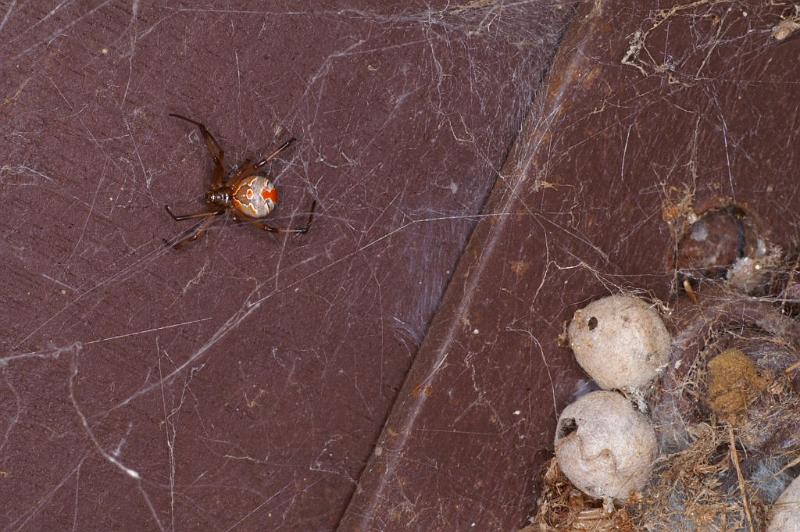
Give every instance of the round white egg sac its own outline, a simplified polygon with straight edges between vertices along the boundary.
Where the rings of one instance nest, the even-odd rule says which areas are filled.
[[[568,329],[569,342],[579,364],[602,389],[632,389],[647,384],[668,361],[671,339],[669,333],[659,315],[639,298],[615,294],[598,300],[576,311]]]
[[[648,481],[658,451],[655,430],[647,417],[636,410],[628,400],[616,392],[596,391],[582,397],[565,408],[558,421],[555,442],[555,454],[560,468],[576,488],[593,497],[625,500],[631,493],[642,489]]]
[[[798,477],[787,487],[772,507],[770,522],[767,532],[800,532],[800,477]]]

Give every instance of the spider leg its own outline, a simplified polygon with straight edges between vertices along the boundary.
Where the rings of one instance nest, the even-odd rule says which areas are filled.
[[[256,173],[260,168],[276,157],[284,150],[290,146],[296,139],[292,138],[285,142],[276,150],[256,163],[255,164],[249,159],[245,159],[245,160],[241,167],[228,178],[228,186],[232,185],[241,179],[245,179]]]
[[[308,219],[304,226],[295,228],[284,228],[272,226],[264,222],[254,221],[249,221],[247,222],[263,230],[274,233],[283,234],[303,234],[307,233],[311,226],[313,219],[317,203],[315,199],[310,206]]]
[[[232,174],[228,180],[227,185],[230,186],[240,179],[248,177],[254,173],[255,171],[254,165],[250,159],[245,159],[238,170]]]
[[[296,138],[291,138],[275,150],[273,153],[257,162],[254,166],[254,170],[257,170],[272,160],[289,147],[292,143],[296,141]]]
[[[165,245],[166,245],[175,249],[179,249],[188,243],[197,239],[204,233],[223,211],[208,213],[205,219],[186,232],[179,236],[177,239],[170,241],[165,240]]]
[[[175,221],[182,221],[191,219],[204,218],[220,214],[225,211],[220,210],[216,211],[208,211],[200,213],[181,215],[175,215],[172,211],[168,205],[165,205],[165,209]]]
[[[223,163],[224,159],[224,152],[204,124],[174,113],[170,113],[169,116],[183,120],[195,125],[200,129],[207,147],[214,161],[214,170],[212,184],[212,188],[220,188],[223,184],[225,171]]]
[[[292,138],[282,145],[270,155],[260,160],[254,164],[250,159],[246,159],[242,164],[240,168],[229,177],[227,184],[229,186],[233,185],[236,181],[249,177],[254,174],[258,169],[262,167],[291,145],[296,139]]]

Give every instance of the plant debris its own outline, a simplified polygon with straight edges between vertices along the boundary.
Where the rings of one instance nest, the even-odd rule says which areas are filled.
[[[659,451],[648,485],[622,502],[592,498],[572,486],[553,460],[546,474],[536,513],[528,530],[595,530],[694,531],[766,530],[777,499],[800,473],[800,319],[799,259],[788,260],[777,247],[771,247],[750,217],[741,210],[725,207],[684,225],[686,247],[677,247],[676,275],[692,282],[693,290],[677,293],[669,323],[673,338],[667,368],[660,380],[642,392],[640,399],[657,431]],[[738,282],[730,273],[737,262],[747,258],[758,260],[761,266],[747,282]],[[715,228],[723,228],[722,236],[716,237]]]
[[[711,409],[720,419],[733,425],[737,425],[737,420],[746,413],[747,408],[754,398],[766,388],[766,380],[759,375],[755,364],[752,359],[737,349],[729,349],[709,360],[708,365],[708,377],[709,404]]]

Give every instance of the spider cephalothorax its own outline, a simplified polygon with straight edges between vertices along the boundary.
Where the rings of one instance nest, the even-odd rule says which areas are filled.
[[[245,160],[241,167],[234,171],[225,180],[224,153],[214,138],[203,124],[177,114],[169,115],[194,124],[199,128],[209,151],[214,161],[214,171],[211,185],[205,197],[207,203],[212,207],[211,211],[186,215],[175,215],[168,206],[164,206],[175,221],[203,218],[201,222],[187,234],[170,243],[174,248],[186,242],[197,239],[211,224],[218,216],[228,212],[234,219],[245,222],[270,232],[302,234],[306,233],[312,222],[317,201],[313,201],[309,210],[309,216],[305,226],[294,228],[277,228],[266,223],[262,220],[273,211],[278,201],[278,192],[270,178],[257,172],[293,143],[295,139],[290,139],[271,154],[255,163]]]
[[[206,203],[220,207],[231,207],[231,198],[230,189],[227,187],[223,187],[222,189],[216,190],[212,190],[206,193]]]

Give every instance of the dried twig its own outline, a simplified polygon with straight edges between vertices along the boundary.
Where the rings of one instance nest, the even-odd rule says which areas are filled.
[[[728,426],[730,445],[731,458],[737,474],[743,507],[748,522],[749,528],[752,532],[756,532],[753,522],[752,514],[748,500],[745,480],[741,470],[739,460],[734,433],[732,426]]]
[[[792,372],[798,369],[800,369],[800,362],[797,362],[784,370],[787,375]]]

